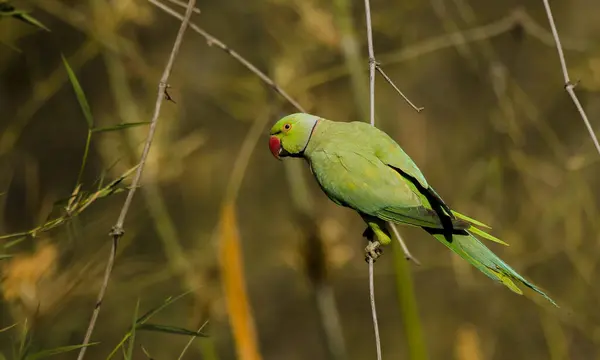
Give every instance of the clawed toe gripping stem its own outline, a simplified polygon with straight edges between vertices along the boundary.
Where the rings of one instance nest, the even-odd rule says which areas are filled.
[[[380,242],[374,239],[374,234],[373,230],[368,226],[363,233],[363,237],[367,238],[369,242],[365,249],[365,261],[368,262],[371,260],[374,262],[382,255],[383,251]]]

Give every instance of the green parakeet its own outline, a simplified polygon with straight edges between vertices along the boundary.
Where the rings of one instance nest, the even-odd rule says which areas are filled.
[[[305,113],[296,113],[284,117],[277,121],[270,130],[269,149],[277,159],[284,157],[296,157],[306,159],[314,176],[324,193],[336,204],[353,209],[359,214],[368,226],[364,234],[370,241],[365,251],[373,260],[381,254],[380,246],[391,243],[391,237],[386,222],[400,223],[420,227],[493,280],[500,282],[516,293],[522,294],[522,290],[514,283],[520,283],[540,294],[557,307],[555,302],[546,294],[515,271],[478,240],[474,235],[505,244],[500,240],[478,228],[488,226],[450,209],[428,183],[419,168],[394,140],[384,132],[364,122],[335,122]]]

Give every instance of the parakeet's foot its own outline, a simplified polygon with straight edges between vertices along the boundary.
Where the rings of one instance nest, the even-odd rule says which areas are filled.
[[[364,231],[362,234],[362,236],[366,238],[367,240],[372,241],[374,240],[374,235],[375,237],[374,231],[368,226]]]
[[[371,259],[372,259],[374,263],[378,257],[382,255],[383,251],[381,248],[381,245],[379,241],[375,240],[376,241],[370,241],[368,245],[366,246],[365,251],[365,260],[367,263]]]

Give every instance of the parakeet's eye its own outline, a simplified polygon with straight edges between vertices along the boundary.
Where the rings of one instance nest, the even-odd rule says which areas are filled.
[[[287,123],[286,123],[283,128],[285,132],[286,131],[289,131],[291,128],[291,124]]]

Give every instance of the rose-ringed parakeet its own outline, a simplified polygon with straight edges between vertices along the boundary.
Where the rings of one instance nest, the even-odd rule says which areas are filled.
[[[305,113],[297,113],[283,117],[274,124],[270,131],[269,149],[276,158],[289,157],[305,158],[313,174],[324,193],[336,204],[353,209],[360,215],[367,225],[364,235],[370,240],[365,250],[368,256],[375,260],[381,253],[380,247],[391,243],[391,236],[387,228],[387,222],[400,223],[420,227],[493,280],[500,282],[516,293],[522,294],[522,290],[514,283],[520,283],[540,294],[553,304],[557,305],[550,297],[515,271],[478,240],[474,235],[505,244],[500,240],[478,228],[487,226],[451,209],[428,183],[423,174],[412,160],[393,139],[384,132],[364,122],[335,122]]]

